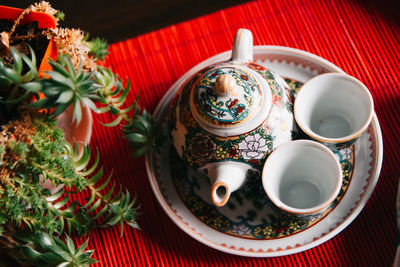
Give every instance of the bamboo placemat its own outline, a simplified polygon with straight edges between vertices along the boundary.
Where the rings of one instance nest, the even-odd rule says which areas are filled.
[[[292,47],[313,53],[330,61],[361,81],[370,89],[375,101],[375,109],[382,128],[385,149],[382,172],[375,190],[362,212],[346,229],[330,240],[316,247],[297,254],[273,258],[252,258],[229,255],[205,246],[182,232],[164,213],[152,193],[145,170],[144,159],[133,159],[127,143],[118,129],[105,128],[95,121],[91,146],[99,148],[106,173],[114,169],[114,179],[132,192],[136,192],[142,205],[142,214],[139,221],[142,231],[125,228],[125,235],[120,239],[118,228],[93,232],[90,248],[96,249],[95,257],[102,261],[97,266],[317,266],[390,266],[394,256],[397,231],[395,209],[395,200],[400,168],[399,124],[400,112],[400,35],[399,4],[394,1],[369,2],[338,0],[327,1],[307,0],[274,0],[250,2],[111,45],[106,63],[122,77],[130,79],[134,92],[128,102],[132,103],[139,92],[141,104],[152,112],[163,95],[178,78],[196,64],[218,53],[231,49],[234,34],[238,28],[248,28],[253,32],[255,45],[278,45]],[[99,119],[106,120],[107,116]]]

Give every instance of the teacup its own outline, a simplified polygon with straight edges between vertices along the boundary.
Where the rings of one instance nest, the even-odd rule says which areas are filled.
[[[352,145],[367,128],[372,119],[374,107],[372,97],[367,87],[355,78],[343,73],[328,73],[317,76],[306,82],[300,90],[295,100],[294,109],[295,120],[304,133],[314,140],[322,143],[333,150],[344,148]]]
[[[341,166],[337,158],[332,151],[325,146],[317,142],[309,140],[297,140],[288,143],[277,148],[267,159],[262,172],[262,182],[265,191],[272,203],[281,210],[291,215],[308,219],[319,216],[328,208],[338,195],[342,184],[342,171]]]

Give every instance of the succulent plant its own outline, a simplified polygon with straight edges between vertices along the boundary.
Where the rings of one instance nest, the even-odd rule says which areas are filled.
[[[97,79],[96,82],[100,88],[98,92],[98,95],[100,99],[99,101],[102,105],[95,111],[98,113],[103,113],[107,112],[115,116],[114,120],[108,123],[102,123],[104,126],[111,127],[118,125],[122,122],[126,123],[130,121],[129,112],[133,110],[136,106],[138,102],[135,102],[131,105],[127,107],[124,107],[125,102],[128,94],[130,90],[130,83],[128,79],[126,86],[124,87],[121,79],[119,78],[109,69],[99,66],[96,70],[95,75]]]
[[[41,87],[38,81],[38,71],[36,65],[36,59],[35,54],[30,47],[31,57],[30,59],[25,55],[18,52],[14,49],[12,47],[10,51],[13,59],[14,64],[6,64],[2,61],[0,61],[0,103],[4,103],[2,107],[4,116],[6,112],[11,113],[12,106],[20,103],[26,100],[29,96],[38,92]]]
[[[130,118],[127,124],[123,126],[123,132],[125,137],[130,143],[134,150],[134,157],[139,157],[147,152],[152,149],[156,149],[156,152],[161,147],[166,137],[162,135],[162,132],[159,125],[145,109],[141,110],[137,103],[139,99],[137,99],[134,104],[135,105],[134,109],[135,109],[134,115]]]
[[[30,106],[41,109],[49,109],[54,108],[52,115],[57,116],[63,112],[72,104],[74,105],[73,119],[80,123],[82,116],[82,105],[90,107],[92,110],[96,110],[96,106],[92,101],[98,99],[97,92],[99,87],[93,80],[94,73],[88,73],[82,70],[82,65],[80,65],[78,69],[75,69],[70,56],[65,54],[60,54],[57,61],[58,62],[50,61],[53,70],[46,73],[49,77],[40,80],[41,89],[40,91],[45,97],[36,101]]]
[[[6,259],[2,256],[3,261],[3,265],[7,265],[16,264],[26,266],[80,266],[84,267],[99,261],[92,258],[94,250],[85,250],[88,244],[89,238],[83,244],[78,247],[76,247],[71,238],[66,234],[65,243],[59,238],[44,232],[38,232],[34,234],[19,230],[11,234],[13,235],[8,238],[12,238],[13,242],[7,242],[8,246],[6,249],[10,258]],[[9,262],[14,260],[14,263]]]
[[[99,66],[96,71],[88,72],[83,71],[80,64],[79,69],[75,69],[73,64],[69,55],[61,54],[58,58],[57,62],[50,61],[53,71],[47,73],[48,77],[41,79],[35,83],[39,84],[37,91],[41,93],[44,97],[34,102],[29,106],[39,109],[52,109],[52,115],[57,116],[63,112],[71,105],[73,105],[73,118],[79,124],[82,117],[82,106],[88,107],[93,111],[97,113],[103,113],[108,112],[116,117],[112,122],[103,124],[110,127],[117,125],[123,121],[129,121],[128,113],[135,107],[132,105],[123,109],[126,98],[130,90],[130,84],[128,80],[126,87],[122,87],[122,81],[113,73],[109,69]],[[94,102],[98,103],[99,107],[96,106]],[[25,94],[29,94],[28,90]]]
[[[93,39],[87,42],[87,45],[90,50],[89,53],[89,55],[91,55],[95,58],[102,60],[105,58],[108,53],[108,45],[106,41],[104,39],[100,38],[93,38]]]

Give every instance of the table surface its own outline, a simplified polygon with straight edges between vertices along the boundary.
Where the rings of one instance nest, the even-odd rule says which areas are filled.
[[[181,231],[165,214],[153,195],[146,173],[143,158],[133,159],[127,143],[122,137],[119,129],[104,128],[97,122],[109,117],[102,116],[95,120],[91,147],[98,147],[107,173],[114,169],[114,179],[132,192],[136,192],[141,203],[140,231],[126,228],[125,235],[120,239],[118,229],[101,230],[93,232],[89,247],[95,249],[95,257],[101,261],[97,266],[321,266],[391,266],[395,251],[397,228],[395,202],[400,173],[400,144],[399,140],[400,96],[400,4],[395,1],[373,1],[339,0],[324,1],[312,0],[273,0],[269,1],[254,1],[222,9],[216,12],[125,40],[121,39],[110,46],[110,53],[105,63],[122,77],[131,80],[133,93],[127,101],[132,101],[140,91],[141,104],[152,112],[163,95],[178,78],[196,64],[216,54],[230,49],[237,28],[248,28],[253,32],[255,45],[280,45],[304,50],[325,58],[361,81],[371,90],[375,103],[375,110],[381,125],[384,144],[384,157],[382,170],[377,186],[362,212],[347,228],[330,240],[316,247],[297,254],[273,258],[253,258],[230,255],[210,248],[196,241]],[[185,8],[177,6],[178,12],[185,13]],[[131,36],[138,34],[133,25]],[[213,1],[205,1],[203,5],[213,5]],[[120,1],[128,6],[128,1]],[[147,25],[145,21],[138,25]]]

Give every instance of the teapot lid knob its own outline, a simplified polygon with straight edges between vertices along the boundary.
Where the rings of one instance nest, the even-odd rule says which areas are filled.
[[[234,39],[232,51],[232,56],[231,61],[236,64],[239,63],[243,63],[252,62],[253,60],[253,36],[250,30],[246,29],[239,29],[236,34]]]
[[[238,86],[236,81],[235,78],[228,74],[221,74],[216,80],[215,85],[216,95],[221,96],[233,96],[237,95]]]

